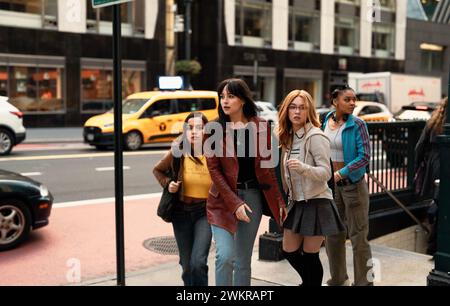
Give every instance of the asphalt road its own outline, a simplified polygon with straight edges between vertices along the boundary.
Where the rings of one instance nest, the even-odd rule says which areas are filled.
[[[0,169],[21,173],[47,185],[55,199],[55,203],[114,197],[114,151],[97,151],[81,144],[68,146],[63,144],[43,145],[19,145],[10,156],[0,158]],[[152,174],[152,168],[161,158],[168,148],[158,148],[142,149],[137,152],[124,152],[124,195],[137,195],[161,192],[161,188]]]

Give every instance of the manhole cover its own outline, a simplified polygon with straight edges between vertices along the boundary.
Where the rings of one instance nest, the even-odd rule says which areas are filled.
[[[179,254],[178,249],[176,242],[175,237],[171,236],[164,236],[160,237],[156,237],[148,239],[144,241],[143,246],[147,249],[153,252],[164,255],[177,255]],[[214,249],[214,243],[213,242],[211,243],[210,252]]]

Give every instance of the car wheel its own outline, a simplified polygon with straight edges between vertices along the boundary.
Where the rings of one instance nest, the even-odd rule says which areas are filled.
[[[143,142],[142,137],[140,133],[136,131],[133,131],[126,134],[125,139],[125,146],[127,150],[133,151],[137,150],[141,147]]]
[[[8,155],[11,151],[14,144],[14,140],[13,136],[8,130],[2,129],[0,127],[0,155]]]
[[[27,206],[23,202],[12,199],[10,200],[0,200],[0,251],[3,251],[11,249],[17,246],[27,238],[31,229],[31,214]]]

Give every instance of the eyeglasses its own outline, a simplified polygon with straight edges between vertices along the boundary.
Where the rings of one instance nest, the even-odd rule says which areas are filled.
[[[297,110],[301,111],[305,111],[307,108],[303,105],[299,106],[293,105],[289,105],[288,109],[290,110],[288,111],[293,111],[293,112]]]

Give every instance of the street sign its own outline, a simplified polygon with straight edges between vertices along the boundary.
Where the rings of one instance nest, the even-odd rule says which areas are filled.
[[[133,1],[134,0],[92,0],[92,4],[93,8],[97,8],[114,5],[122,3],[129,2]]]

